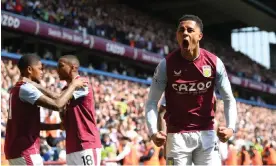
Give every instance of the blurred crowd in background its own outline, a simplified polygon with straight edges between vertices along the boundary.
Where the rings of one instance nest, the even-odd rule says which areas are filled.
[[[46,0],[42,1],[34,0],[1,0],[2,10],[4,10],[40,20],[63,27],[70,28],[81,33],[99,36],[113,41],[118,42],[134,47],[157,53],[165,56],[177,47],[175,39],[175,25],[171,25],[121,4],[107,3],[97,0]],[[147,85],[96,75],[89,75],[86,73],[81,73],[88,77],[93,87],[95,98],[95,104],[97,119],[97,125],[100,131],[102,140],[103,148],[102,154],[103,164],[108,159],[116,159],[120,160],[122,155],[118,157],[123,145],[130,144],[134,147],[138,163],[143,161],[152,143],[149,140],[144,115],[144,108],[146,99],[149,89]],[[259,154],[263,156],[264,164],[273,153],[276,160],[275,148],[276,146],[276,115],[275,110],[254,106],[238,102],[238,116],[237,131],[235,139],[226,144],[221,145],[227,148],[221,148],[222,160],[227,163],[230,160],[233,148],[237,150],[236,157],[238,162],[241,155],[244,151],[248,152],[250,157],[254,157],[253,149],[257,150]],[[271,71],[266,69],[239,52],[235,52],[231,47],[215,40],[205,35],[201,46],[208,50],[217,54],[225,64],[228,72],[246,78],[276,86],[276,75]],[[2,60],[1,63],[1,127],[2,145],[5,137],[5,128],[7,120],[7,115],[9,94],[9,90],[16,82],[20,75],[19,71],[12,60]],[[65,141],[66,133],[60,129],[53,131],[41,131],[41,155],[45,161],[57,161],[64,162],[66,157],[65,146]],[[60,81],[55,69],[47,66],[41,84],[52,91],[60,92],[65,83]],[[124,66],[120,65],[111,67],[107,64],[103,62],[98,69],[126,75],[134,76],[138,75],[131,66]],[[50,123],[59,123],[60,119],[59,114],[53,111],[41,108],[41,122]],[[220,125],[225,126],[223,110],[223,102],[219,100],[217,106],[216,119]],[[46,51],[43,57],[46,59],[53,59],[54,53]],[[9,46],[5,51],[21,53],[20,50],[13,51]],[[3,153],[3,145],[1,148],[2,161],[6,162]],[[151,76],[146,74],[142,74],[144,78],[151,80]],[[95,67],[94,64],[88,67],[91,69]],[[160,156],[164,155],[160,150]],[[111,162],[109,165],[117,165]]]
[[[147,15],[141,12],[131,8],[123,4],[119,4],[105,0],[46,0],[42,1],[36,0],[2,0],[2,9],[11,12],[41,20],[49,23],[79,31],[85,35],[89,34],[98,36],[138,48],[157,53],[166,56],[168,53],[177,48],[177,43],[175,39],[175,35],[176,25],[172,25],[153,17]],[[207,35],[204,36],[201,46],[212,52],[217,54],[223,61],[228,71],[229,72],[239,76],[276,86],[276,74],[260,65],[243,54],[239,52],[235,52],[229,45],[219,42]]]
[[[95,75],[89,75],[82,73],[88,77],[93,87],[95,98],[95,106],[97,118],[97,125],[100,131],[103,145],[102,157],[103,161],[107,158],[114,158],[118,155],[118,150],[122,143],[122,139],[128,138],[128,141],[135,145],[138,159],[146,153],[146,146],[149,139],[144,116],[145,115],[144,108],[147,95],[149,90],[149,86],[133,82]],[[238,119],[236,136],[234,140],[237,150],[241,150],[242,146],[246,146],[247,150],[252,146],[258,146],[258,150],[263,153],[266,146],[271,145],[276,146],[275,142],[276,138],[276,114],[275,110],[253,106],[238,102]],[[2,115],[1,122],[1,129],[2,141],[4,141],[5,135],[5,128],[7,120],[7,116],[9,93],[9,89],[15,84],[21,74],[14,63],[10,60],[1,60],[1,81],[1,111]],[[66,156],[65,153],[65,135],[64,131],[58,130],[52,131],[41,131],[41,155],[45,161],[64,161]],[[59,80],[57,72],[54,68],[47,67],[41,84],[52,91],[60,92],[65,83]],[[60,123],[60,118],[57,112],[41,108],[41,122],[50,123]],[[219,100],[217,104],[216,119],[220,125],[225,126],[223,110],[223,102]],[[228,150],[227,148],[221,151],[227,154]]]

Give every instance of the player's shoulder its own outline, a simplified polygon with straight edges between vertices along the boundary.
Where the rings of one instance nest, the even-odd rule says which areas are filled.
[[[21,81],[17,81],[19,82],[16,82],[10,89],[11,94],[13,92],[17,89],[20,89],[21,85],[25,84],[25,82]]]
[[[22,98],[29,97],[31,96],[29,95],[34,95],[41,94],[41,93],[33,84],[25,82],[26,83],[22,83],[22,84],[19,88],[19,97],[24,97]]]
[[[215,66],[217,66],[219,63],[219,66],[222,62],[220,58],[213,53],[210,52],[202,48],[200,50],[200,55],[204,57],[202,58],[206,61],[207,61]]]
[[[90,98],[92,96],[89,94],[93,94],[92,87],[89,83],[89,78],[87,77],[79,76],[75,78],[78,79],[82,79],[87,83],[86,86],[85,86],[82,88],[75,90],[73,93],[74,98],[77,99],[82,97],[84,99]]]
[[[37,90],[37,88],[33,85],[30,83],[26,82],[22,82],[19,86],[20,86],[19,89],[20,87],[20,91],[30,91]]]
[[[212,53],[209,51],[205,49],[201,48],[200,49],[200,54],[207,57],[212,58],[217,58],[217,56],[213,53]]]
[[[31,103],[33,105],[38,98],[42,95],[42,92],[35,87],[35,86],[30,83],[25,83],[21,85],[19,91],[19,98],[23,101],[25,101]]]

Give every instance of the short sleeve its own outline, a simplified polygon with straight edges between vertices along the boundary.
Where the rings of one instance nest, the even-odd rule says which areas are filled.
[[[81,88],[79,89],[74,91],[73,93],[74,99],[77,99],[88,95],[89,91],[89,88],[87,87],[83,87],[85,88]]]
[[[33,105],[39,98],[40,97],[43,95],[41,91],[40,91],[33,85],[29,83],[28,83],[21,85],[19,92],[19,97],[22,101],[27,102]]]

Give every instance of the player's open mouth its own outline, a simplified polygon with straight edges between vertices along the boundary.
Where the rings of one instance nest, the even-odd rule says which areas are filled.
[[[189,44],[188,40],[186,40],[184,39],[182,43],[182,47],[185,49],[187,49],[189,45]]]

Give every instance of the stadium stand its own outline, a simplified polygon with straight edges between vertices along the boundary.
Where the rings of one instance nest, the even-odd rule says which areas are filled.
[[[128,78],[124,76],[119,77],[111,73],[103,72],[106,76],[96,74],[90,69],[81,68],[90,74],[87,75],[94,89],[96,105],[95,104],[98,121],[98,127],[100,130],[104,147],[102,157],[110,157],[115,156],[118,149],[119,140],[124,136],[131,138],[133,142],[138,147],[137,151],[141,156],[145,150],[143,142],[148,138],[144,115],[144,106],[148,89],[148,85],[127,80]],[[239,121],[237,125],[238,129],[237,135],[235,139],[237,149],[240,150],[243,145],[247,145],[248,150],[250,146],[260,146],[259,152],[262,153],[267,143],[275,145],[276,133],[276,122],[272,119],[276,118],[275,107],[265,105],[266,107],[261,106],[257,103],[252,102],[255,106],[242,102],[238,102],[238,115]],[[8,90],[16,81],[19,77],[19,71],[11,59],[1,60],[2,87],[1,100],[2,120],[1,118],[2,137],[5,138],[5,126],[7,118],[8,101],[9,95]],[[45,161],[57,161],[60,163],[65,160],[64,141],[64,133],[61,131],[55,131],[50,133],[45,133],[41,132],[41,155]],[[51,89],[58,93],[64,85],[58,78],[56,70],[53,68],[56,63],[51,61],[44,61],[44,64],[47,64],[42,84],[46,87]],[[50,111],[45,109],[41,109],[41,122],[53,123],[60,120],[59,114]],[[225,123],[223,115],[223,102],[219,101],[217,105],[216,120],[222,125]],[[10,57],[19,58],[19,55],[10,54]],[[115,148],[110,151],[108,147]],[[228,153],[227,149],[223,153]],[[4,58],[7,53],[2,55]],[[54,147],[49,146],[53,143]],[[49,121],[46,119],[52,119]],[[55,139],[50,139],[52,137]]]
[[[70,28],[85,35],[92,35],[107,39],[137,48],[159,54],[163,57],[177,47],[174,41],[174,26],[153,18],[122,4],[105,4],[104,1],[72,0],[55,0],[35,1],[29,0],[19,1],[7,0],[1,2],[2,6],[2,10],[18,14],[31,19],[38,20],[62,27]],[[129,66],[122,69],[118,66],[114,67],[106,72],[109,67],[104,64],[97,70],[89,68],[81,68],[82,74],[88,77],[94,89],[98,124],[101,134],[103,146],[102,159],[109,158],[116,156],[120,143],[120,139],[124,136],[129,137],[132,143],[137,146],[137,151],[139,157],[145,152],[145,142],[148,138],[144,115],[144,107],[149,84],[151,79],[149,74],[142,74],[142,77],[137,78],[138,74],[132,74],[126,71]],[[264,161],[268,158],[265,153],[269,144],[276,148],[276,123],[274,119],[276,119],[275,106],[264,104],[264,100],[260,102],[237,99],[238,111],[238,121],[234,147],[240,152],[242,146],[246,146],[247,150],[251,152],[250,147],[254,146],[263,157]],[[205,36],[202,46],[215,53],[224,61],[228,72],[242,78],[248,78],[257,82],[276,86],[276,74],[253,61],[241,53],[235,51],[229,46],[208,36]],[[3,145],[5,134],[5,128],[7,117],[9,90],[15,83],[19,77],[19,72],[15,64],[19,56],[12,53],[26,54],[21,48],[6,45],[2,51],[1,72],[1,145]],[[64,164],[65,160],[65,135],[64,131],[58,130],[57,131],[41,132],[41,154],[46,164]],[[51,61],[42,61],[46,66],[42,85],[59,93],[65,82],[60,82],[55,67],[57,58],[53,56],[54,53],[49,52],[43,57]],[[60,121],[59,114],[46,109],[41,109],[41,122],[54,123]],[[219,100],[217,105],[216,118],[219,124],[224,125],[223,108],[223,103]],[[221,153],[226,154],[223,159],[224,163],[228,162],[230,151],[230,145],[222,144],[227,149],[222,149]],[[1,164],[7,164],[1,147]]]
[[[175,40],[175,34],[173,25],[166,24],[160,20],[154,19],[136,10],[130,8],[122,4],[110,4],[103,1],[78,1],[74,0],[63,2],[64,1],[49,0],[45,1],[22,1],[15,1],[17,2],[10,1],[2,2],[2,9],[7,11],[38,19],[53,24],[79,31],[84,33],[98,36],[135,47],[160,54],[164,56],[177,47]],[[232,73],[239,76],[276,86],[276,75],[270,70],[268,70],[259,64],[239,52],[235,52],[232,48],[207,36],[204,40],[203,46],[212,52],[216,53],[225,63],[228,72]],[[242,66],[238,64],[243,64]]]

